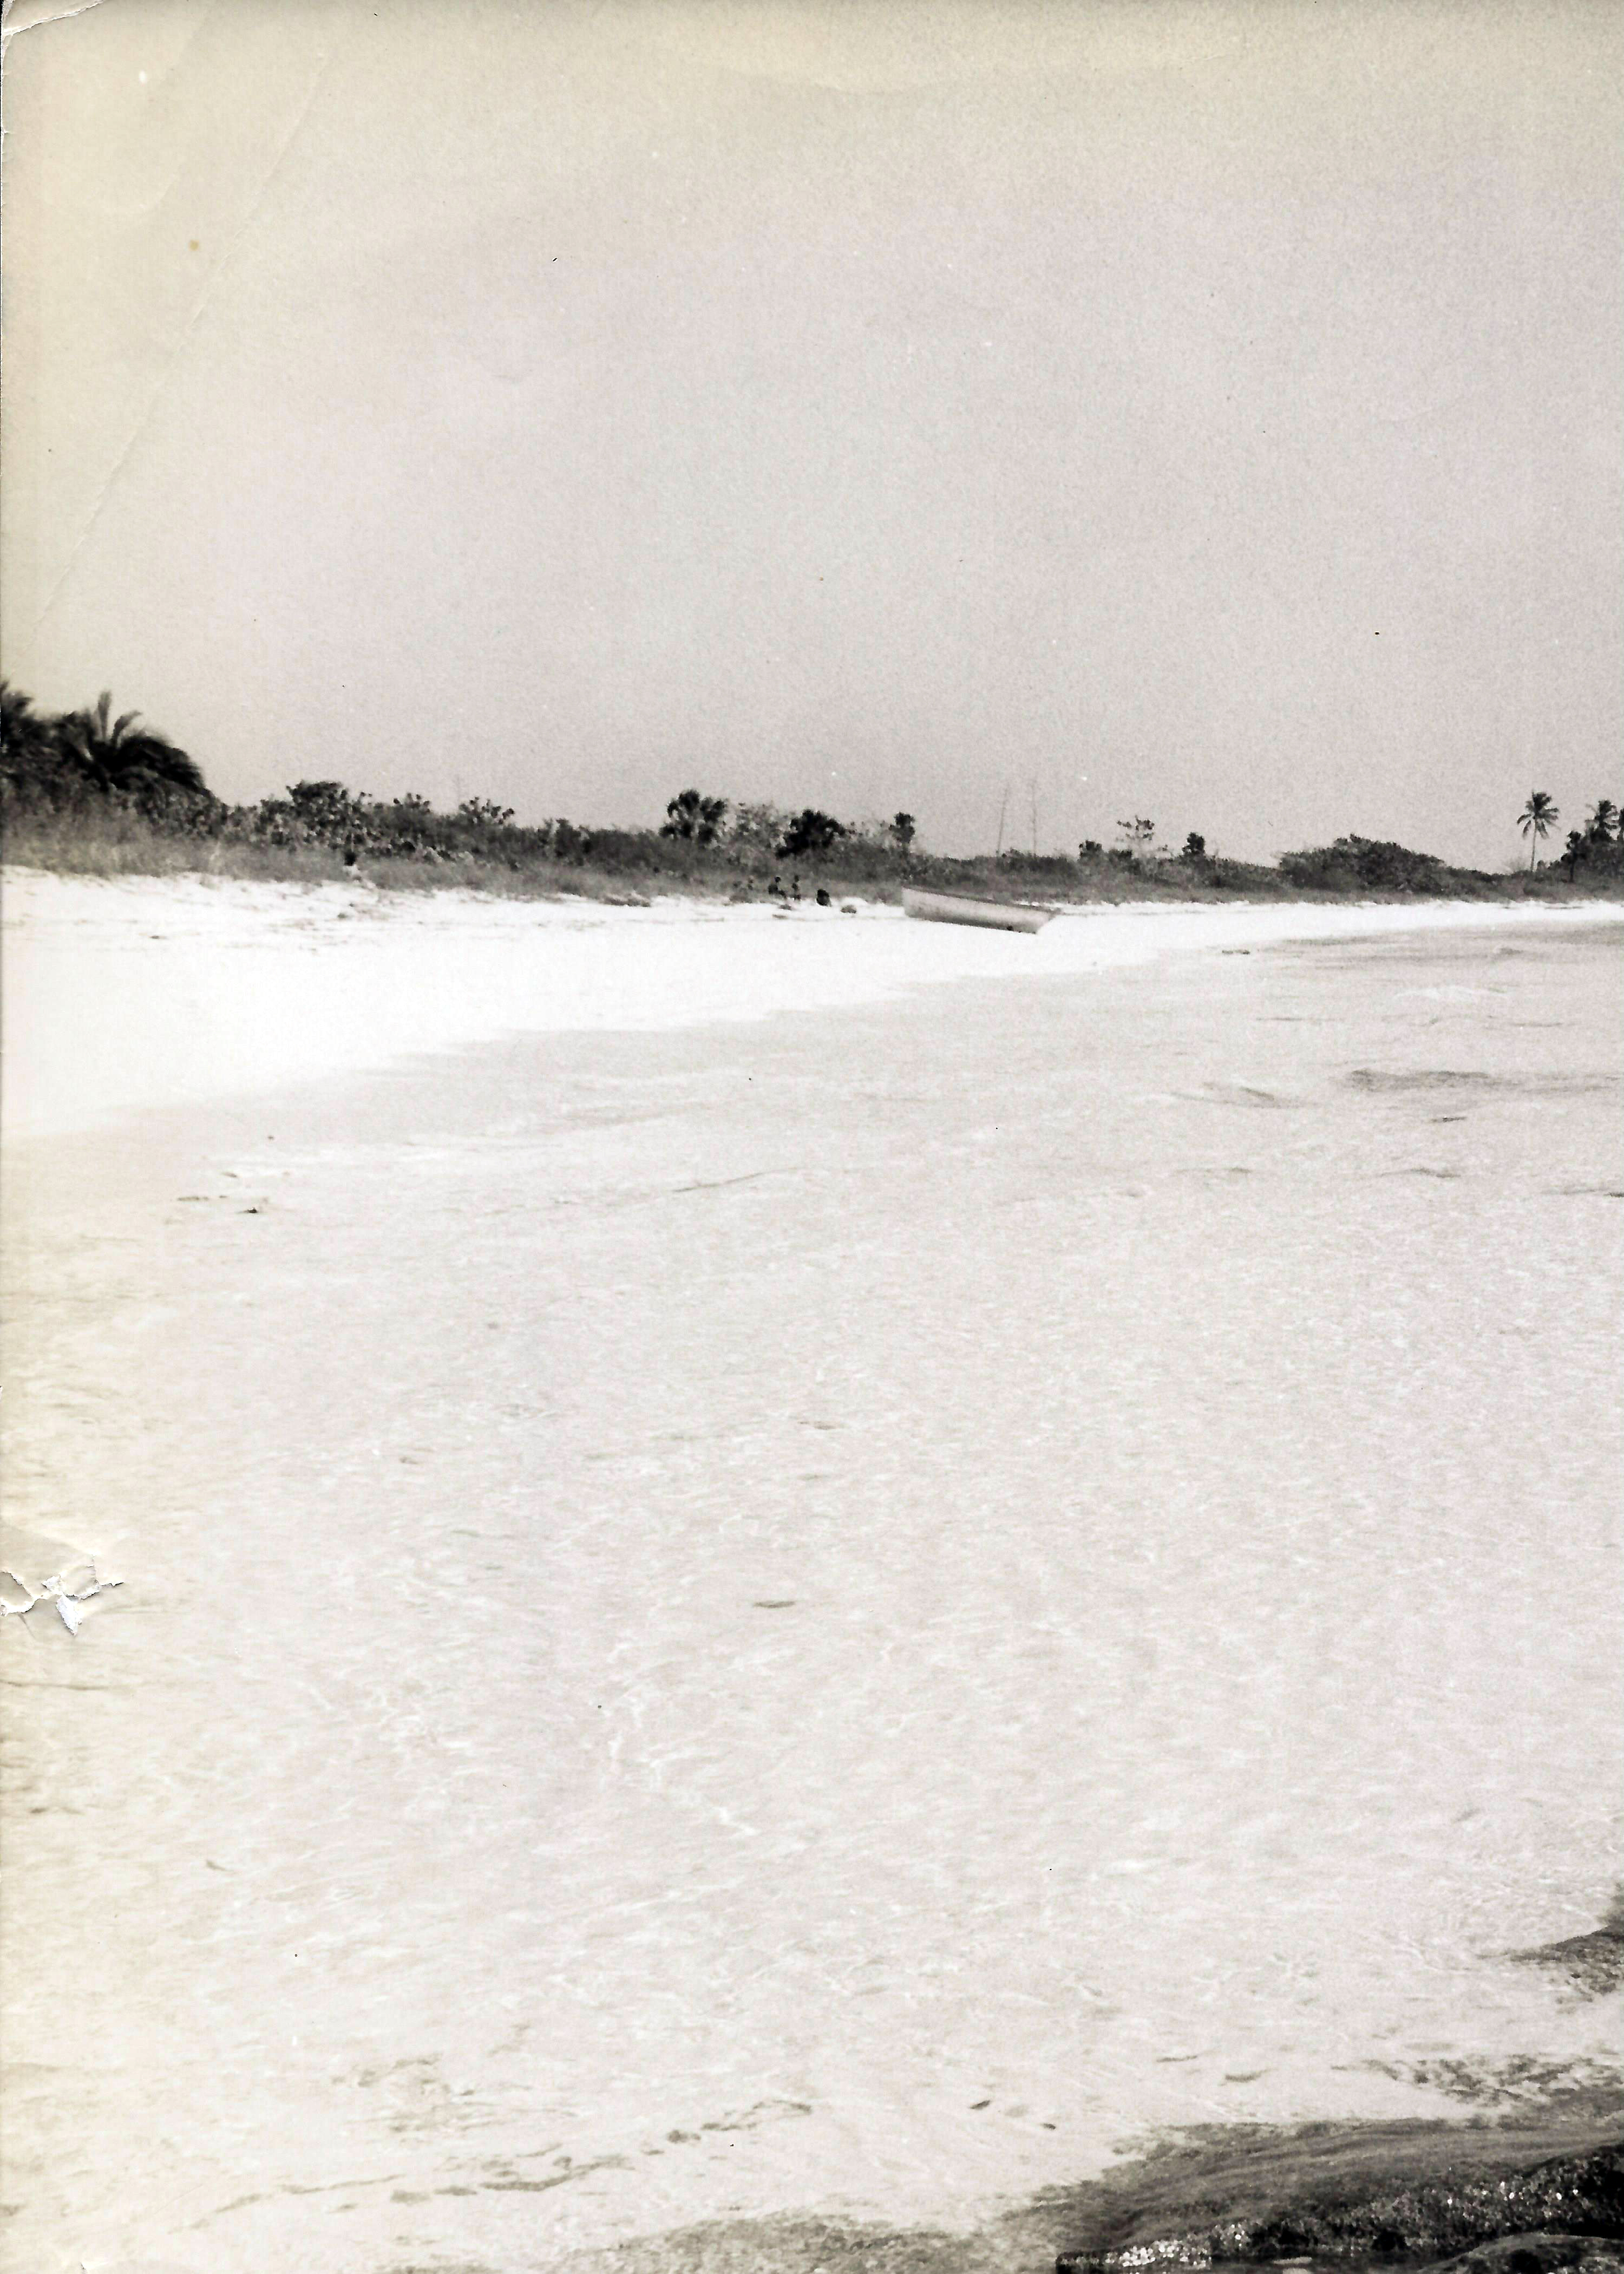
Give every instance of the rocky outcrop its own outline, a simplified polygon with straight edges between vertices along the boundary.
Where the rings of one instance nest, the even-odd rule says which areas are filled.
[[[1538,2233],[1500,2237],[1439,2267],[1436,2274],[1624,2274],[1624,2241],[1592,2236]]]
[[[1564,1978],[1568,1986],[1584,1997],[1598,1997],[1619,1989],[1624,1983],[1624,1921],[1612,1918],[1599,1929],[1546,1945],[1510,1954],[1515,1962],[1539,1969]]]
[[[1157,2269],[1331,2260],[1372,2266],[1400,2260],[1418,2264],[1472,2258],[1472,2274],[1532,2274],[1586,2263],[1586,2249],[1604,2254],[1624,2238],[1624,2143],[1614,2142],[1518,2165],[1514,2145],[1490,2134],[1460,2133],[1383,2180],[1344,2157],[1329,2157],[1317,2172],[1310,2153],[1294,2194],[1272,2204],[1246,2205],[1238,2214],[1154,2232],[1154,2214],[1136,2216],[1129,2231],[1092,2248],[1061,2253],[1056,2274],[1154,2274]],[[1267,2192],[1266,2174],[1209,2173],[1208,2198]]]
[[[1624,1987],[1624,1886],[1618,1887],[1599,1926],[1591,1931],[1507,1954],[1513,1962],[1538,1969],[1564,1980],[1568,1987],[1583,1997],[1598,1997]]]

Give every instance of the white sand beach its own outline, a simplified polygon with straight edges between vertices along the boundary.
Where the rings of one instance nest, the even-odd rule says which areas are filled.
[[[1075,907],[1032,938],[906,921],[897,907],[860,903],[856,920],[807,904],[789,913],[675,899],[641,907],[580,901],[500,900],[458,892],[384,893],[361,886],[292,886],[198,878],[109,881],[12,870],[4,878],[5,1126],[14,1136],[108,1126],[132,1109],[244,1094],[523,1033],[668,1029],[876,1002],[914,985],[970,977],[1057,976],[1139,963],[1171,953],[1425,930],[1582,927],[1617,917],[1614,910],[1471,905]]]
[[[1568,1999],[1505,1954],[1592,1925],[1617,1877],[1618,909],[1314,907],[1069,912],[1030,939],[805,908],[616,907],[11,874],[5,891],[9,1563],[30,1586],[83,1559],[118,1586],[86,1600],[76,1639],[49,1600],[0,1623],[7,1721],[10,2265],[299,2274],[537,2268],[696,2221],[829,2210],[961,2231],[1169,2126],[1451,2112],[1613,2061],[1618,2001]]]

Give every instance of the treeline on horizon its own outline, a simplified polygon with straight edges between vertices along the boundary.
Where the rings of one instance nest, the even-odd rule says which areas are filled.
[[[1553,865],[1537,857],[1560,816],[1551,798],[1535,790],[1517,820],[1530,845],[1530,869],[1496,874],[1458,868],[1398,844],[1351,835],[1282,855],[1273,867],[1222,858],[1192,830],[1175,852],[1142,815],[1120,822],[1115,846],[1085,840],[1074,858],[1011,848],[966,860],[929,855],[921,848],[912,814],[850,822],[816,809],[737,802],[688,787],[673,794],[658,825],[643,830],[589,827],[561,817],[521,825],[509,808],[477,796],[444,813],[417,794],[380,801],[333,779],[303,779],[252,805],[230,806],[211,793],[195,760],[132,712],[114,718],[110,697],[62,715],[38,712],[28,696],[0,682],[0,817],[9,860],[44,868],[102,874],[202,873],[310,880],[357,873],[381,884],[613,897],[688,889],[750,898],[799,879],[891,896],[905,883],[994,886],[1056,898],[1357,896],[1507,897],[1553,887],[1615,890],[1624,874],[1618,808],[1602,798]]]

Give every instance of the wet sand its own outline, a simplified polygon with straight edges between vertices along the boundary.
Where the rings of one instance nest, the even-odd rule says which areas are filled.
[[[71,1640],[48,1605],[8,1621],[10,2198],[18,2265],[508,2270],[701,2226],[703,2247],[640,2241],[623,2263],[802,2264],[781,2218],[982,2238],[1019,2202],[1104,2172],[1123,2145],[1179,2126],[1492,2113],[1567,2082],[1608,2089],[1617,2011],[1510,1954],[1593,1928],[1615,1879],[1617,1586],[1612,1555],[1618,1224],[1615,931],[1540,919],[1402,933],[1291,945],[1240,928],[1188,952],[1111,961],[1108,927],[1023,982],[1024,941],[966,939],[993,965],[821,975],[822,1008],[772,1003],[828,957],[971,953],[941,927],[765,928],[746,1023],[720,1023],[694,975],[745,926],[663,924],[665,1009],[605,983],[591,1031],[486,1034],[470,1049],[326,1073],[257,1093],[165,1035],[154,963],[128,972],[119,1049],[34,1059],[34,1141],[12,1148],[11,1519],[123,1579]],[[356,1009],[380,1005],[372,951],[284,960]],[[656,928],[618,910],[579,953]],[[280,953],[248,924],[240,952],[263,978]]]

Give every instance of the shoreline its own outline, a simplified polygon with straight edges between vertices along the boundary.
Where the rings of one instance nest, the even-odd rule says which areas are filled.
[[[13,1139],[69,1134],[152,1107],[248,1096],[529,1033],[664,1031],[869,1005],[944,980],[1057,977],[1196,952],[1247,953],[1283,944],[1423,932],[1590,926],[1624,920],[1624,903],[1440,902],[1078,903],[1034,937],[914,922],[888,903],[853,902],[855,912],[664,898],[645,904],[494,899],[470,892],[385,893],[363,885],[287,885],[184,877],[113,881],[4,870],[5,1126]]]

